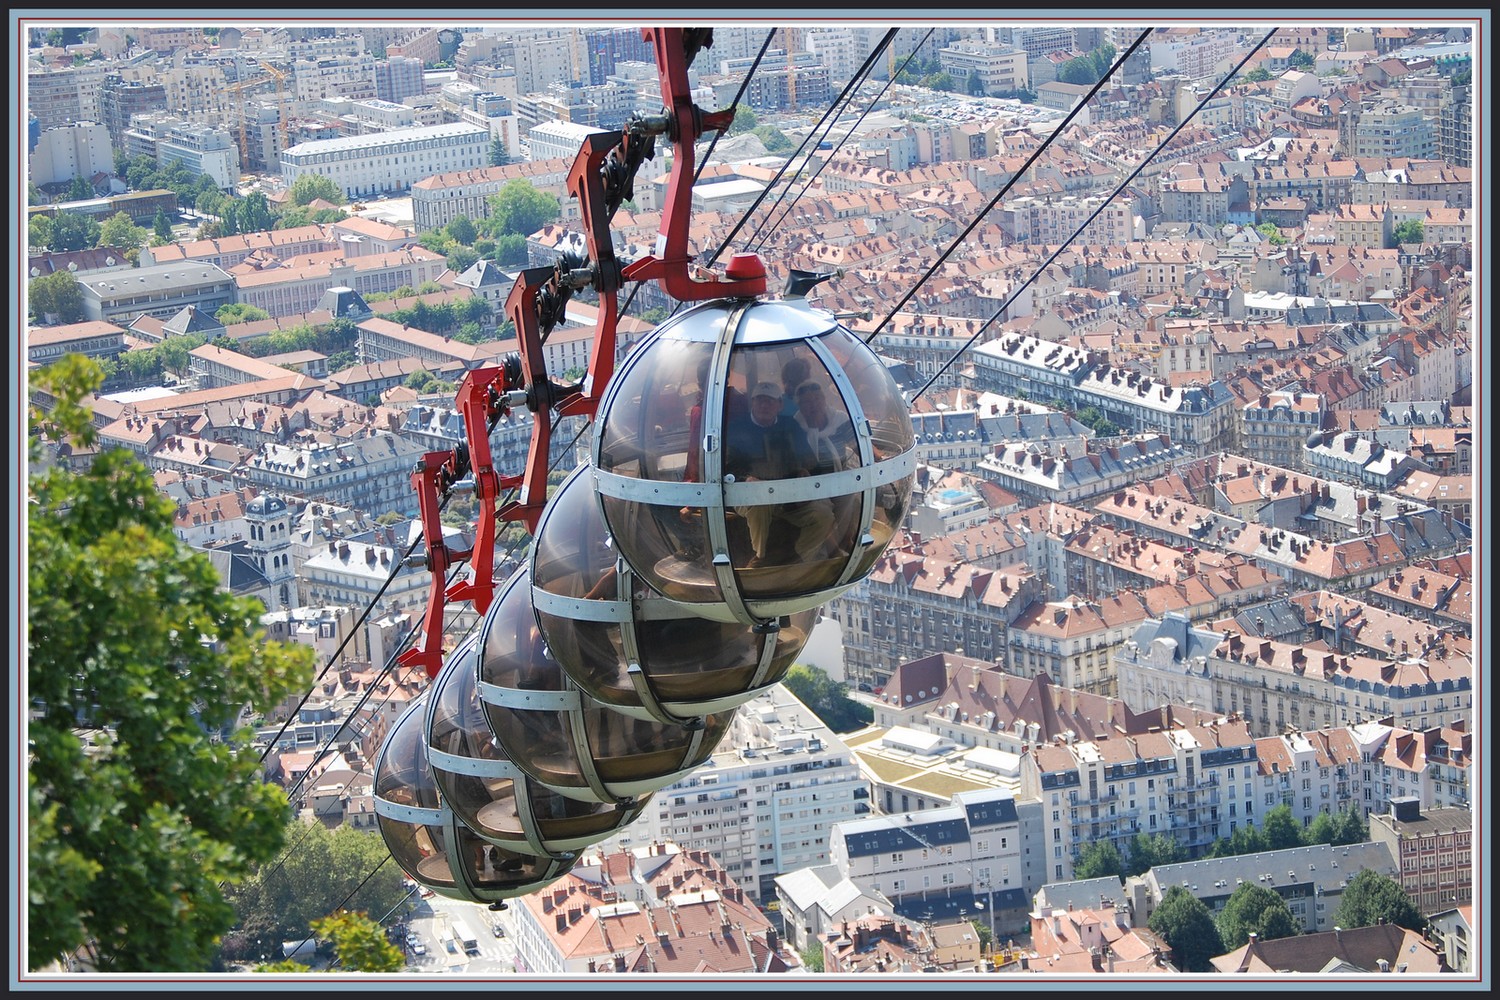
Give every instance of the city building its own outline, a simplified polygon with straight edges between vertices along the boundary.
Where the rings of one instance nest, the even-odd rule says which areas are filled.
[[[1219,634],[1193,627],[1186,617],[1170,614],[1159,621],[1146,621],[1115,655],[1121,697],[1131,705],[1146,706],[1164,702],[1193,704],[1238,717],[1258,736],[1277,735],[1290,726],[1303,730],[1388,719],[1401,728],[1421,729],[1423,721],[1469,722],[1473,707],[1472,664],[1464,655],[1431,660],[1412,650],[1381,658],[1337,653],[1321,648],[1262,639],[1253,641],[1235,632]]]
[[[315,174],[329,178],[350,198],[408,189],[418,181],[433,175],[487,167],[489,161],[490,131],[470,124],[450,124],[300,143],[281,151],[281,177],[289,188],[302,174]]]
[[[224,305],[237,301],[234,276],[211,264],[179,264],[146,265],[120,273],[102,273],[80,282],[85,315],[89,320],[104,321],[127,326],[142,315],[169,319],[187,306],[195,306],[201,311],[211,314]]]
[[[30,181],[38,185],[65,184],[79,177],[91,181],[97,174],[114,175],[114,162],[109,133],[101,123],[81,121],[70,125],[60,126],[41,131],[27,161]]]
[[[1108,841],[1125,857],[1129,854],[1128,840],[1136,834],[1164,834],[1177,840],[1192,857],[1201,856],[1215,840],[1229,835],[1235,822],[1256,823],[1251,801],[1241,816],[1233,791],[1256,770],[1256,745],[1245,723],[1230,716],[1211,723],[1127,735],[1105,731],[1085,732],[1037,747],[1022,760],[1023,797],[1040,800],[1044,838],[1034,844],[1044,852],[1048,881],[1070,880],[1077,857],[1087,845]]]
[[[1247,974],[1253,976],[1284,975],[1288,973],[1382,976],[1390,974],[1429,977],[1417,981],[1433,982],[1440,973],[1457,970],[1444,962],[1444,956],[1418,933],[1393,924],[1383,924],[1346,930],[1338,928],[1321,933],[1262,940],[1254,933],[1243,947],[1210,960],[1215,971],[1226,975]]]
[[[912,812],[837,823],[829,839],[832,862],[853,881],[869,884],[890,899],[897,914],[929,924],[956,916],[991,919],[997,934],[1013,934],[1025,927],[1031,894],[1039,887],[1026,884],[1025,845],[1032,842],[1020,811],[1023,806],[1009,792],[997,789],[954,794],[953,805]]]
[[[1399,860],[1401,885],[1424,915],[1473,904],[1475,859],[1473,852],[1474,814],[1467,808],[1422,808],[1417,798],[1391,798],[1389,813],[1372,813],[1369,818],[1371,839],[1383,845]]]
[[[706,851],[681,848],[672,842],[655,842],[635,850],[587,857],[551,886],[512,901],[516,971],[525,975],[579,975],[597,973],[655,973],[776,974],[800,967],[800,963],[736,881]]]
[[[717,751],[693,775],[659,791],[629,837],[657,838],[668,835],[684,849],[711,851],[751,899],[764,902],[775,898],[775,876],[806,867],[830,863],[830,828],[868,810],[868,786],[847,746],[783,686],[778,684],[741,707]]]

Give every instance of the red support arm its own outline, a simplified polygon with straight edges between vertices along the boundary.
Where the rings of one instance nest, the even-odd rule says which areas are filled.
[[[659,256],[644,257],[624,269],[625,280],[657,280],[668,294],[681,301],[696,301],[723,297],[758,296],[766,291],[765,267],[748,255],[738,255],[727,271],[727,280],[693,264],[688,249],[692,189],[695,166],[694,144],[704,131],[725,129],[733,121],[734,107],[706,115],[692,103],[687,74],[690,59],[685,49],[683,28],[642,28],[642,38],[653,43],[673,144],[674,156],[658,246]]]
[[[490,367],[472,370],[466,374],[457,392],[457,404],[465,426],[470,466],[474,480],[477,505],[476,535],[471,557],[471,577],[448,586],[446,594],[447,600],[471,600],[480,614],[488,610],[494,594],[494,552],[497,533],[496,508],[501,490],[501,479],[495,468],[489,441],[489,431],[494,419],[508,410],[507,390],[519,387],[509,384],[506,367]]]
[[[398,662],[403,665],[421,664],[431,679],[441,670],[443,660],[445,575],[451,565],[468,557],[470,552],[450,550],[445,544],[440,517],[440,495],[457,477],[457,456],[450,452],[428,452],[411,476],[412,485],[418,496],[426,550],[426,567],[433,576],[424,622],[423,646],[410,649],[398,656]]]
[[[550,447],[551,425],[548,416],[551,409],[565,405],[578,391],[576,387],[566,388],[553,385],[547,374],[537,313],[537,296],[541,289],[556,278],[556,268],[530,268],[521,272],[507,299],[506,310],[516,329],[527,390],[527,407],[533,414],[534,421],[526,468],[520,483],[520,497],[500,509],[499,518],[505,521],[523,521],[533,534],[545,506]]]

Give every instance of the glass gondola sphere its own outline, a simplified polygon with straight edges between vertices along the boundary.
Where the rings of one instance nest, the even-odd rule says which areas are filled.
[[[384,843],[399,866],[415,881],[441,895],[465,901],[491,903],[531,893],[555,881],[572,868],[576,857],[542,857],[505,849],[483,841],[459,821],[442,800],[428,762],[424,732],[425,700],[415,699],[389,732],[376,761],[373,801],[378,824]]]
[[[707,302],[685,310],[658,327],[620,365],[597,411],[593,466],[603,516],[624,559],[652,589],[709,619],[753,624],[815,608],[858,582],[869,572],[905,518],[915,471],[915,442],[906,401],[878,356],[830,315],[795,301],[734,299]]]
[[[683,778],[710,757],[734,717],[732,711],[707,715],[700,726],[683,726],[631,718],[593,700],[569,680],[548,649],[530,604],[530,573],[523,568],[506,583],[482,621],[478,681],[486,721],[514,763],[533,778],[564,796],[595,802],[615,803],[642,797]]]
[[[679,724],[713,713],[732,710],[782,679],[805,644],[816,617],[816,610],[801,611],[763,626],[706,620],[651,590],[617,554],[599,509],[589,468],[581,466],[562,485],[541,518],[531,556],[532,603],[550,652],[571,679],[593,699],[632,717]]]
[[[533,780],[514,764],[495,739],[484,716],[476,684],[478,637],[456,648],[431,689],[425,723],[428,745],[428,760],[443,800],[461,823],[485,841],[515,852],[562,858],[608,838],[635,820],[649,801],[649,795],[619,804],[588,803],[563,796]]]

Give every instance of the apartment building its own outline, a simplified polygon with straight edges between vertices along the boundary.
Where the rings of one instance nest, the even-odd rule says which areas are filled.
[[[1158,621],[1145,622],[1115,656],[1121,695],[1128,704],[1144,706],[1165,702],[1194,704],[1241,717],[1256,735],[1275,735],[1290,727],[1305,730],[1388,718],[1402,728],[1422,728],[1424,720],[1442,719],[1450,724],[1468,723],[1473,708],[1472,663],[1462,655],[1430,660],[1409,652],[1390,660],[1336,653],[1268,639],[1250,640],[1236,632],[1222,636],[1192,627],[1185,617],[1170,614]]]
[[[444,226],[460,215],[477,221],[490,215],[488,200],[512,180],[523,179],[539,190],[565,197],[567,175],[578,152],[576,147],[566,158],[517,162],[499,167],[483,167],[467,170],[448,170],[422,178],[413,183],[411,192],[413,219],[417,232],[421,233]]]
[[[869,787],[847,746],[783,686],[777,685],[742,706],[715,754],[691,776],[658,792],[629,839],[669,836],[684,849],[711,852],[754,901],[775,899],[775,877],[783,873],[829,862],[831,828],[868,810]]]
[[[298,143],[281,152],[282,181],[289,187],[303,174],[315,174],[329,178],[350,198],[408,189],[419,180],[437,174],[483,168],[489,164],[490,130],[461,123]]]
[[[954,794],[953,804],[921,811],[837,823],[830,836],[831,862],[851,880],[871,886],[890,900],[897,914],[929,923],[963,915],[993,915],[998,934],[1023,931],[1031,894],[1041,884],[1027,885],[1026,845],[1031,842],[1022,826],[1033,825],[1021,815],[1026,807],[1007,791],[995,789]]]
[[[684,849],[671,842],[655,842],[639,849],[587,857],[559,880],[510,904],[517,973],[576,976],[595,973],[714,973],[735,975],[783,973],[800,966],[780,937],[731,875],[723,870],[708,851]]]
[[[1468,808],[1422,808],[1418,800],[1408,797],[1391,799],[1389,814],[1373,814],[1369,817],[1371,840],[1386,846],[1399,861],[1401,885],[1423,914],[1435,913],[1473,903],[1475,860],[1473,849],[1474,817]]]
[[[1202,854],[1216,839],[1229,835],[1231,793],[1255,768],[1255,744],[1243,722],[1230,718],[1208,724],[1132,735],[1098,733],[1039,747],[1022,762],[1023,797],[1041,799],[1044,832],[1043,849],[1050,881],[1071,879],[1073,864],[1086,845],[1108,840],[1126,857],[1129,839],[1138,833],[1169,835],[1195,856]]]

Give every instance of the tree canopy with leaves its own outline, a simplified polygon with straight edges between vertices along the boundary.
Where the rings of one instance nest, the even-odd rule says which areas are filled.
[[[1419,219],[1409,219],[1395,225],[1392,231],[1392,248],[1405,244],[1420,244],[1424,242],[1425,230],[1423,222]]]
[[[1210,959],[1225,952],[1218,928],[1208,907],[1183,886],[1175,885],[1168,889],[1148,921],[1149,929],[1161,937],[1172,949],[1176,966],[1183,972],[1202,972],[1213,971]]]
[[[220,885],[238,881],[280,851],[287,809],[284,792],[265,782],[257,754],[244,752],[243,712],[265,712],[311,682],[312,650],[269,641],[258,625],[263,604],[222,591],[213,565],[173,533],[175,508],[134,455],[116,448],[99,454],[84,473],[57,464],[31,476],[29,483],[27,649],[28,746],[28,964],[33,969],[80,950],[101,972],[190,971],[206,969],[234,916]],[[94,439],[90,410],[82,402],[100,383],[100,369],[82,356],[70,355],[32,378],[54,401],[50,415],[31,410],[34,468],[44,440],[89,445]]]
[[[1216,920],[1224,950],[1233,950],[1247,943],[1249,934],[1254,933],[1262,941],[1300,934],[1301,929],[1286,902],[1279,894],[1256,883],[1247,882],[1237,887]]]
[[[491,214],[479,224],[479,228],[488,235],[495,237],[511,234],[528,236],[561,215],[561,207],[557,197],[538,190],[528,181],[518,178],[510,181],[496,194],[487,199]]]
[[[1074,864],[1074,878],[1080,880],[1110,876],[1123,881],[1124,873],[1124,863],[1119,851],[1110,840],[1097,840],[1087,844],[1082,850]]]
[[[40,320],[50,316],[55,317],[57,322],[65,324],[80,322],[85,315],[82,289],[73,274],[67,271],[59,271],[30,280],[27,286],[29,311]]]
[[[283,941],[303,938],[312,931],[315,921],[343,905],[383,915],[400,906],[405,894],[400,870],[391,864],[376,870],[389,855],[379,835],[343,826],[331,831],[319,823],[293,819],[285,827],[285,850],[274,863],[267,864],[232,892],[230,897],[240,921],[223,940],[224,957],[230,960],[267,959],[279,956]],[[374,874],[352,898],[348,896],[373,870]]]
[[[1416,931],[1424,931],[1427,922],[1411,898],[1394,879],[1370,869],[1358,873],[1343,891],[1340,904],[1333,921],[1337,926],[1347,929],[1390,923]]]
[[[342,189],[330,178],[320,174],[306,173],[297,177],[293,182],[288,192],[289,199],[295,206],[305,206],[316,200],[321,199],[336,205],[344,204],[345,198]]]
[[[873,709],[849,697],[847,684],[832,679],[819,667],[802,664],[794,664],[783,679],[785,687],[824,722],[834,732],[851,732],[873,722]]]

